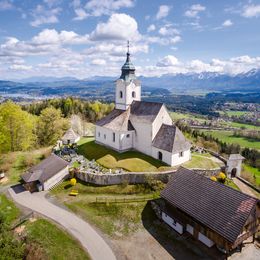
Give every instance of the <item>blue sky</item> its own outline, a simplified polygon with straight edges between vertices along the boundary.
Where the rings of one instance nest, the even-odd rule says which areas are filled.
[[[126,41],[130,40],[132,59],[139,75],[152,76],[158,76],[168,73],[213,72],[235,74],[245,72],[251,69],[260,67],[260,1],[255,0],[249,1],[221,0],[217,1],[133,0],[43,0],[0,0],[0,79],[15,79],[36,76],[74,76],[80,78],[85,78],[97,75],[103,76],[116,76],[120,74],[120,69],[125,59]]]

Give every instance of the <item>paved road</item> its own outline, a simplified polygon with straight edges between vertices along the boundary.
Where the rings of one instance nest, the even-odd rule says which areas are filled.
[[[233,178],[233,181],[243,193],[247,194],[253,197],[256,197],[255,193],[253,192],[252,191],[250,187],[249,187],[244,183],[238,179],[237,178]]]
[[[82,246],[86,249],[90,256],[94,260],[115,260],[116,258],[114,254],[111,249],[99,234],[86,222],[72,213],[53,204],[44,197],[46,193],[42,192],[35,193],[31,194],[30,192],[22,190],[21,187],[15,187],[8,190],[13,199],[19,204],[28,208],[43,215],[53,220],[61,225],[71,234],[78,240],[81,242]]]

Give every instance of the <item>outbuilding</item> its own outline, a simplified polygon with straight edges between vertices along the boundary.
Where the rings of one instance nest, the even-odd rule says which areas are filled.
[[[182,167],[181,166],[173,176],[165,188],[161,193],[163,200],[161,207],[162,220],[180,234],[187,232],[207,246],[211,247],[215,245],[220,249],[228,253],[242,244],[242,242],[252,236],[254,242],[255,233],[259,230],[260,212],[260,201],[256,198],[250,196],[204,176]]]
[[[58,183],[64,179],[68,178],[69,172],[68,167],[69,163],[58,156],[54,154],[52,154],[47,158],[45,159],[37,165],[32,167],[26,172],[22,175],[22,180],[23,178],[25,188],[31,192],[38,191],[48,190]]]
[[[61,139],[63,144],[66,145],[73,144],[77,143],[80,139],[80,136],[77,134],[75,132],[71,127],[70,130],[69,128]]]

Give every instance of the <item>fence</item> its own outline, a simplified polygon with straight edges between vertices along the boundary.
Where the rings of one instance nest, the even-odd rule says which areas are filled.
[[[154,194],[151,196],[152,195],[147,196],[129,197],[96,197],[96,203],[122,203],[139,202],[143,202],[159,198],[160,196],[158,194]]]

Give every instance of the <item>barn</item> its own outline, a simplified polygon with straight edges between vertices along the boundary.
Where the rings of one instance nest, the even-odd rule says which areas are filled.
[[[26,172],[22,175],[22,179],[24,183],[24,187],[28,190],[32,192],[37,191],[48,190],[58,183],[64,179],[68,177],[69,173],[68,167],[69,163],[58,156],[54,154],[51,154],[51,155],[38,164],[32,167]]]
[[[228,253],[234,249],[242,245],[243,241],[252,236],[254,242],[255,233],[259,230],[260,212],[260,202],[258,199],[231,188],[185,168],[180,167],[170,180],[165,188],[161,193],[163,201],[161,208],[161,219],[180,234],[187,232],[194,237],[199,240],[208,247],[216,246]]]

